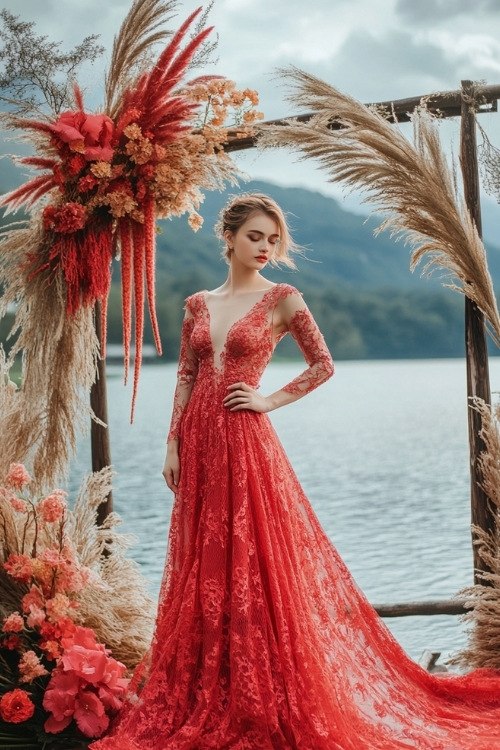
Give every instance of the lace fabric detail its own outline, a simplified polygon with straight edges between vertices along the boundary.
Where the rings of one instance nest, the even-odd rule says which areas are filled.
[[[181,475],[172,513],[167,560],[160,592],[156,629],[150,651],[134,675],[132,694],[109,735],[90,746],[97,750],[500,750],[500,675],[480,670],[464,676],[428,674],[409,659],[359,590],[338,553],[324,533],[292,469],[267,415],[246,411],[231,413],[221,405],[229,383],[241,380],[257,385],[276,343],[272,334],[273,311],[282,299],[302,305],[293,286],[276,285],[230,328],[220,368],[214,366],[209,314],[202,292],[190,298],[180,368],[181,385],[174,434],[179,428]],[[289,327],[304,352],[310,368],[286,387],[306,392],[326,378],[331,368],[322,341],[308,313],[294,314]]]
[[[174,399],[171,422],[167,441],[179,438],[180,428],[183,412],[189,400],[191,393],[198,371],[198,363],[190,344],[190,340],[195,321],[192,316],[186,315],[182,324],[180,354],[177,375],[177,381]]]
[[[332,359],[323,337],[310,311],[306,309],[296,311],[289,324],[289,331],[297,343],[309,367],[288,384],[281,389],[292,394],[304,395],[312,391],[331,377],[335,373]]]

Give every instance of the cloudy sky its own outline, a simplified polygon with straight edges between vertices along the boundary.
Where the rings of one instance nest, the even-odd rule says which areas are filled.
[[[284,98],[284,91],[275,74],[276,68],[293,64],[324,79],[364,102],[403,98],[458,88],[462,79],[482,80],[491,84],[500,83],[500,0],[216,0],[209,19],[219,34],[218,63],[210,70],[234,79],[240,88],[248,86],[259,91],[262,109],[267,119],[293,114]],[[0,5],[25,20],[36,21],[38,31],[69,46],[76,44],[87,34],[98,33],[108,52],[83,81],[93,99],[99,101],[98,94],[113,37],[130,6],[129,0],[30,0],[3,0]],[[312,163],[297,163],[295,157],[285,153],[259,155],[253,150],[235,158],[250,176],[288,185],[303,185],[342,197],[342,187],[329,185]],[[495,143],[500,144],[500,117],[499,113],[482,115],[481,123]],[[447,150],[458,151],[458,125],[455,121],[441,128]],[[186,0],[178,3],[178,14],[175,25],[199,5],[199,0]],[[345,199],[348,207],[355,207],[356,196]]]

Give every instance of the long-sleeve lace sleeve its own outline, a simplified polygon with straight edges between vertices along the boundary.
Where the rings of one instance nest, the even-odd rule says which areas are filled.
[[[198,364],[197,359],[191,347],[190,342],[191,335],[194,325],[194,320],[188,308],[186,308],[186,314],[182,325],[181,342],[176,384],[170,428],[167,441],[179,438],[180,428],[184,411],[190,397],[193,386],[197,376],[198,368]]]
[[[286,299],[289,315],[288,330],[297,343],[308,365],[307,369],[282,388],[285,392],[299,396],[305,395],[316,388],[331,377],[334,373],[333,361],[327,346],[318,326],[311,313],[303,301],[300,295],[295,294]]]

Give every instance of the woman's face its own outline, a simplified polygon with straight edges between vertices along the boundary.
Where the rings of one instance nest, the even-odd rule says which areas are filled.
[[[259,270],[263,269],[275,252],[279,241],[279,226],[275,220],[263,212],[257,212],[249,217],[234,234],[226,230],[225,237],[229,248],[233,248],[230,258],[231,264],[236,263],[252,269]]]

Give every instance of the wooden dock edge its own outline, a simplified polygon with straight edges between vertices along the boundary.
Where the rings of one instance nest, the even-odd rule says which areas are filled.
[[[412,602],[392,604],[376,604],[372,605],[379,615],[384,618],[409,616],[434,615],[462,615],[469,611],[466,607],[464,599],[454,598],[456,599],[435,600],[431,600],[423,602]]]

